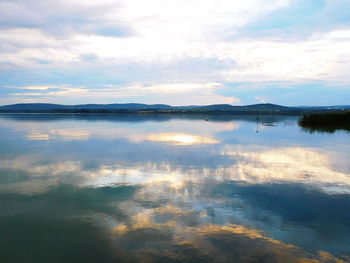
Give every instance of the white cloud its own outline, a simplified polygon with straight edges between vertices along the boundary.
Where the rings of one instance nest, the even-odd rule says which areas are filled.
[[[208,30],[212,29],[212,33],[220,34],[220,19],[215,20],[215,14],[219,16],[221,12],[213,13],[213,21],[208,22],[202,21],[197,25],[195,29],[187,28],[191,23],[180,16],[186,15],[186,9],[181,13],[173,10],[169,17],[163,14],[141,17],[141,14],[123,14],[129,17],[130,25],[138,34],[125,38],[117,38],[94,35],[78,34],[61,39],[50,36],[36,29],[4,29],[0,31],[0,40],[4,43],[16,47],[16,52],[3,52],[0,61],[27,67],[46,67],[50,66],[61,67],[82,67],[86,64],[101,65],[121,65],[129,63],[135,63],[139,65],[170,64],[186,60],[199,60],[208,59],[232,61],[231,68],[212,70],[217,71],[221,81],[260,81],[305,79],[318,80],[332,80],[341,79],[345,81],[349,80],[346,70],[349,66],[350,52],[348,48],[350,41],[350,30],[345,29],[319,34],[315,34],[304,40],[289,42],[270,39],[239,38],[234,41],[225,41],[218,37],[214,38]],[[83,54],[92,54],[99,64],[86,60],[82,60]],[[209,19],[204,11],[200,15],[204,20]],[[136,4],[132,0],[126,10]],[[206,65],[201,69],[196,69],[204,72]],[[248,6],[240,6],[241,11]],[[147,23],[149,23],[152,30],[147,28]],[[239,26],[233,21],[234,26]],[[190,4],[189,9],[194,8]],[[229,24],[229,18],[225,23]],[[43,61],[48,63],[41,65]],[[192,17],[187,13],[188,18]]]
[[[232,52],[228,55],[235,58],[238,65],[238,69],[230,70],[224,72],[225,78],[232,81],[258,81],[287,80],[291,81],[298,80],[332,80],[339,79],[339,72],[343,72],[345,68],[349,68],[350,64],[345,58],[350,58],[350,52],[348,48],[350,44],[350,39],[339,41],[335,36],[335,32],[317,34],[312,36],[308,39],[302,41],[292,42],[283,42],[271,40],[262,40],[246,39],[238,41],[232,45]],[[343,81],[350,81],[349,75],[342,75]],[[237,52],[240,52],[240,56]]]
[[[33,70],[65,70],[73,73],[87,69],[91,72],[100,71],[131,83],[126,85],[132,87],[118,87],[112,95],[117,98],[146,96],[152,94],[156,97],[158,93],[172,93],[171,104],[181,104],[201,98],[201,102],[218,103],[233,103],[239,101],[231,97],[226,97],[216,94],[216,88],[207,88],[204,83],[287,81],[295,82],[315,80],[345,82],[350,81],[348,70],[350,66],[350,28],[314,34],[299,40],[280,39],[276,36],[263,38],[245,37],[239,33],[243,27],[277,10],[289,7],[293,0],[252,0],[240,1],[224,0],[220,1],[180,0],[169,1],[155,0],[144,1],[138,0],[122,0],[117,3],[111,0],[97,1],[68,0],[54,1],[20,1],[12,2],[5,1],[0,4],[0,68],[23,68]],[[84,92],[84,96],[95,95],[101,98],[112,91],[104,89],[94,89],[89,92]],[[184,98],[180,99],[183,94],[193,96]],[[50,95],[63,95],[67,93],[54,93]],[[152,88],[146,85],[152,80]],[[196,85],[185,87],[185,83]],[[101,76],[100,85],[105,83]],[[141,83],[135,87],[132,83]],[[17,13],[22,15],[14,17]]]
[[[18,86],[20,87],[12,86],[8,88],[13,88],[21,90],[25,90],[26,92],[22,92],[12,93],[8,94],[11,96],[15,96],[24,98],[24,99],[29,96],[30,97],[40,97],[45,96],[46,98],[51,96],[74,95],[78,95],[85,92],[89,91],[85,88],[87,87],[79,86],[74,87],[67,85],[62,85],[58,86]],[[27,89],[28,90],[32,92],[27,92]]]
[[[21,92],[11,93],[10,96],[14,97],[21,102],[44,102],[59,103],[63,101],[65,104],[74,103],[114,103],[123,99],[127,99],[127,102],[141,102],[155,104],[160,102],[175,105],[196,105],[219,104],[223,103],[228,104],[236,104],[240,102],[239,99],[232,96],[228,97],[216,94],[217,90],[224,87],[217,83],[161,83],[163,84],[146,85],[148,86],[140,85],[120,86],[108,85],[98,88],[88,88],[80,86],[37,86],[11,87],[13,88],[25,90],[25,92]],[[32,90],[36,92],[27,92],[27,90]]]
[[[286,6],[289,1],[285,0],[275,0],[223,1],[219,2],[212,0],[205,1],[193,0],[189,1],[177,0],[169,2],[158,0],[143,1],[135,0],[123,1],[113,6],[111,1],[105,1],[99,4],[95,1],[61,1],[56,4],[39,1],[37,5],[39,9],[38,16],[41,24],[48,22],[54,30],[58,25],[50,17],[61,13],[63,21],[69,20],[71,27],[81,24],[80,20],[86,20],[85,26],[91,26],[90,20],[94,20],[94,24],[108,25],[116,27],[121,23],[136,33],[133,37],[125,38],[115,38],[99,36],[91,32],[86,32],[86,28],[79,27],[74,35],[56,38],[46,34],[47,30],[40,25],[30,29],[25,29],[20,27],[0,30],[0,38],[3,42],[22,46],[20,52],[9,54],[2,60],[17,64],[24,65],[23,60],[28,60],[28,66],[32,66],[31,57],[50,60],[54,63],[67,63],[76,62],[77,54],[92,53],[104,59],[117,59],[122,62],[126,60],[136,60],[140,62],[158,62],[193,57],[212,57],[208,48],[208,42],[213,40],[214,35],[220,34],[225,28],[230,28],[232,32],[239,27],[255,19],[261,14]],[[8,9],[20,8],[33,15],[33,7],[26,5],[22,2],[15,4],[4,2]],[[23,16],[28,18],[27,24],[33,19],[28,15]],[[96,6],[103,11],[97,12]],[[9,18],[8,20],[15,21],[19,20]],[[78,6],[83,6],[79,12]],[[74,14],[79,16],[74,20]],[[60,27],[66,27],[65,23]],[[97,13],[92,13],[93,9]]]
[[[208,0],[204,1],[198,0],[176,0],[172,1],[152,0],[147,1],[131,0],[123,0],[123,7],[118,14],[125,21],[129,21],[140,35],[156,37],[161,36],[167,36],[173,38],[181,37],[195,39],[198,37],[208,37],[202,33],[221,31],[227,27],[234,28],[239,27],[255,19],[260,15],[265,14],[274,10],[287,6],[290,1],[286,0],[261,0],[231,1],[227,0],[223,1]]]
[[[261,96],[255,96],[255,99],[260,103],[266,103],[267,101],[267,99]]]

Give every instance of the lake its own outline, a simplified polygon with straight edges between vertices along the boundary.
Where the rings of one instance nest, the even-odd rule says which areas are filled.
[[[339,131],[334,133],[308,132],[297,125],[298,117],[262,116],[258,120],[253,116],[204,116],[98,115],[2,114],[0,121],[0,262],[32,263],[47,262],[275,262],[302,262],[306,263],[329,262],[350,262],[350,133]]]

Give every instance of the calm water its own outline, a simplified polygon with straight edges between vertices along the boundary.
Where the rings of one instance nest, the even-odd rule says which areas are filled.
[[[209,117],[209,122],[202,117],[96,116],[71,115],[0,115],[0,262],[32,263],[47,262],[283,262],[349,262],[350,256],[350,134],[345,132],[327,133],[306,133],[298,127],[296,118],[286,117],[262,118],[263,122],[274,123],[275,127],[256,123],[255,117]]]

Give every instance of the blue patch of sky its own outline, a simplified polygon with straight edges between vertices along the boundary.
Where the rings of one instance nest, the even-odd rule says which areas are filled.
[[[313,16],[318,13],[323,9],[325,4],[323,0],[313,0],[311,1],[296,1],[292,3],[292,5],[274,12],[265,16],[260,20],[255,23],[248,26],[247,29],[256,30],[278,28],[285,28],[292,25],[302,23],[309,20]]]
[[[130,30],[126,28],[120,27],[104,26],[106,27],[97,28],[99,29],[95,30],[95,33],[99,35],[113,37],[126,37],[131,35],[132,34],[131,30]]]
[[[100,70],[92,69],[86,70],[73,70],[55,69],[49,68],[51,69],[40,69],[40,71],[34,70],[19,69],[15,71],[9,70],[0,72],[0,87],[9,86],[19,86],[42,85],[59,85],[68,84],[74,86],[95,86],[103,84],[109,84],[111,83],[115,85],[129,83],[126,81],[121,81],[116,77],[110,74],[104,72]]]
[[[227,88],[219,90],[217,93],[223,96],[232,96],[240,99],[241,104],[255,104],[261,102],[259,98],[264,98],[267,103],[272,103],[290,106],[299,106],[308,105],[312,106],[337,105],[349,105],[349,100],[350,86],[339,86],[319,81],[308,83],[288,83],[284,82],[266,83],[234,83],[226,84]]]
[[[310,0],[306,1],[302,0],[297,0],[287,7],[268,14],[242,28],[241,27],[241,32],[248,35],[253,34],[254,36],[261,35],[270,35],[268,34],[277,35],[290,34],[303,36],[316,31],[332,30],[332,28],[336,28],[344,26],[350,26],[350,1],[346,0],[336,0],[332,1],[318,0]]]

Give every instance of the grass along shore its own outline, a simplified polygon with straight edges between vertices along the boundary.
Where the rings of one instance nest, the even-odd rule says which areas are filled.
[[[332,112],[322,113],[308,114],[303,116],[299,121],[299,125],[304,128],[310,129],[312,131],[318,131],[316,130],[323,131],[333,132],[336,130],[345,130],[350,131],[350,111],[345,111],[341,112]]]

